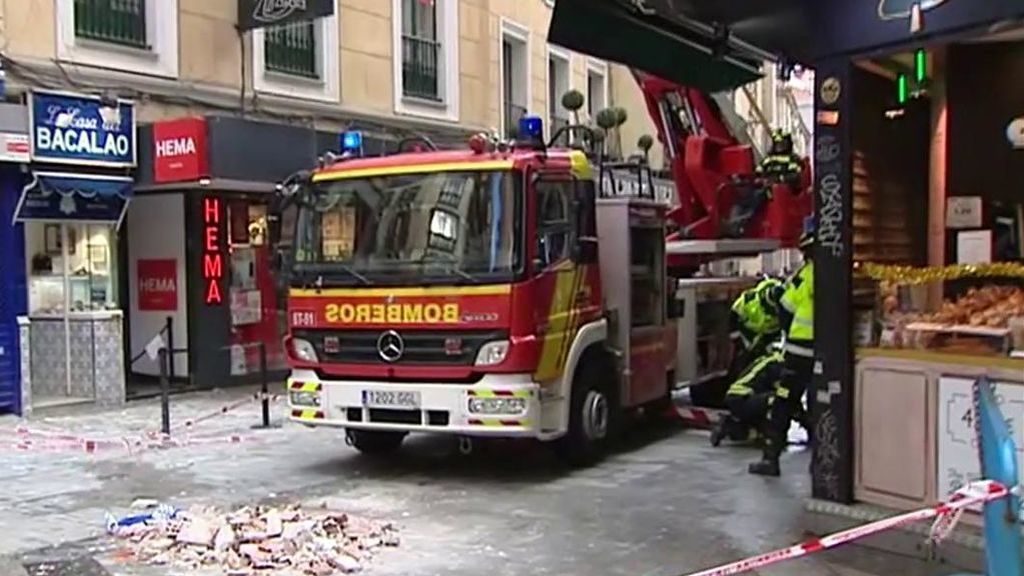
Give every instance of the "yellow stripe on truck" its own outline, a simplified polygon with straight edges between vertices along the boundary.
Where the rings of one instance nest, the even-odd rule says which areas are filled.
[[[318,290],[291,288],[288,294],[293,297],[359,297],[378,298],[391,296],[398,297],[422,297],[507,295],[511,293],[511,284],[500,284],[498,285],[464,286],[408,287],[380,288],[334,288]]]
[[[472,390],[468,392],[471,397],[482,398],[530,398],[533,393],[529,390],[501,391],[486,390]]]
[[[513,166],[513,160],[496,160],[492,161],[441,163],[414,165],[406,165],[330,171],[326,171],[314,174],[312,178],[313,182],[325,182],[341,180],[387,176],[424,174],[446,172],[487,171],[511,170]]]
[[[547,322],[547,330],[544,335],[539,362],[534,376],[537,381],[544,382],[552,380],[561,374],[562,366],[563,347],[569,345],[565,341],[569,339],[570,317],[574,303],[574,297],[573,290],[575,286],[579,269],[578,265],[569,269],[556,272],[555,287],[552,295]]]

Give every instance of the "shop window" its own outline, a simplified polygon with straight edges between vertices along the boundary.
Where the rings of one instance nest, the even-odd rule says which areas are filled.
[[[74,0],[74,29],[76,37],[137,48],[147,49],[146,4],[145,0]]]
[[[71,223],[67,224],[28,222],[25,226],[27,252],[30,256],[29,265],[29,302],[30,314],[60,316],[67,313],[117,309],[117,302],[116,237],[111,226],[99,224]]]
[[[572,193],[573,189],[571,181],[541,181],[536,184],[536,192],[538,203],[537,255],[543,268],[569,257],[570,253],[572,224],[571,219]]]

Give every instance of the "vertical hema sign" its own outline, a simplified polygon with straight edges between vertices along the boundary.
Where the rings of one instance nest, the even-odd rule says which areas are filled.
[[[334,11],[335,0],[238,0],[238,26],[241,31],[301,21],[308,21],[332,15]]]
[[[214,196],[206,196],[202,202],[203,233],[202,256],[202,276],[204,284],[204,302],[208,305],[222,305],[224,300],[222,282],[224,275],[224,257],[222,248],[224,224],[222,200]]]
[[[133,102],[125,100],[108,101],[96,96],[50,91],[32,91],[29,96],[29,112],[31,159],[36,162],[72,164],[114,167],[133,167],[137,165],[136,148],[136,120]]]

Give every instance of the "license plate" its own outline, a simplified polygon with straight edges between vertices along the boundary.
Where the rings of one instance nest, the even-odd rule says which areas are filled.
[[[416,409],[420,407],[420,393],[407,391],[394,391],[364,390],[362,394],[363,406],[369,408],[383,408]]]

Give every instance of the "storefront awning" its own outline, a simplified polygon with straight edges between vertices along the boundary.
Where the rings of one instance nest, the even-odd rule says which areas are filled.
[[[573,50],[641,70],[680,84],[709,92],[729,90],[759,79],[761,58],[750,54],[740,55],[734,51],[724,56],[716,55],[712,48],[713,40],[644,3],[631,0],[557,0],[548,34],[549,41]]]
[[[15,221],[45,220],[50,221],[80,221],[114,223],[120,224],[132,195],[133,179],[124,177],[78,174],[33,172],[31,180],[23,189],[15,215]]]

